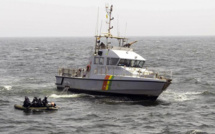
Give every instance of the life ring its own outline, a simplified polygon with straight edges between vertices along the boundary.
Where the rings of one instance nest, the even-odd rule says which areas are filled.
[[[88,73],[89,72],[91,68],[91,67],[88,63],[87,68]]]

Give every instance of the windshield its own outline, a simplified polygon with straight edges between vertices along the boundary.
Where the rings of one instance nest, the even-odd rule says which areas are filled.
[[[142,68],[145,62],[146,61],[138,60],[132,60],[124,59],[120,59],[119,64],[118,62],[118,66],[134,67],[138,68]]]
[[[117,64],[119,60],[119,58],[107,58],[107,65],[117,65]]]

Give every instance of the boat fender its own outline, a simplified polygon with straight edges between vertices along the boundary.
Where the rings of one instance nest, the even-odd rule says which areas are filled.
[[[87,68],[88,73],[89,72],[91,68],[91,67],[88,63]]]

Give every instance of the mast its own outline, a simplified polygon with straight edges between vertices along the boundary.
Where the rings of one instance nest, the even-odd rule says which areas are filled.
[[[108,18],[108,20],[107,24],[109,24],[108,27],[108,37],[111,37],[112,36],[110,30],[113,29],[113,26],[111,26],[111,22],[114,18],[115,17],[111,17],[113,9],[113,5],[112,4],[109,10],[107,5],[106,7],[106,11],[107,13],[106,18]]]
[[[118,36],[113,36],[111,33],[111,29],[113,29],[113,26],[111,25],[111,21],[114,20],[114,17],[112,17],[113,6],[112,4],[109,8],[109,6],[107,3],[105,7],[106,9],[106,20],[107,18],[106,22],[107,26],[108,26],[107,31],[106,33],[101,33],[102,23],[102,22],[101,20],[100,32],[98,35],[98,26],[97,29],[97,34],[94,36],[96,37],[95,42],[95,48],[94,55],[97,55],[100,48],[101,49],[110,49],[109,46],[110,43],[111,45],[111,42],[109,42],[109,38],[113,39],[117,39],[118,41],[118,46],[121,47],[127,47],[129,48],[132,44],[136,43],[136,41],[134,42],[128,43],[128,39],[125,37],[119,37],[119,33]],[[106,38],[106,43],[100,42],[103,40],[99,40],[102,38]],[[98,19],[99,15],[98,15],[99,13],[97,15],[97,26],[98,24]],[[127,22],[126,24],[126,29],[127,27]],[[126,35],[126,31],[125,29],[125,33]],[[99,7],[98,10],[99,11]],[[102,46],[104,47],[101,47]]]
[[[110,9],[109,7],[106,3],[106,10],[107,14],[106,17],[108,20],[107,25],[108,23],[108,31],[106,39],[107,48],[109,44],[108,38],[112,37],[111,33],[111,29],[113,29],[113,26],[111,26],[111,22],[114,18],[115,17],[111,17],[113,9],[113,5],[111,5]]]

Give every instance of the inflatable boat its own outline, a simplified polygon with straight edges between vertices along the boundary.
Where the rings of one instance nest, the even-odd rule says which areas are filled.
[[[58,110],[58,107],[57,106],[53,106],[49,105],[51,106],[47,105],[49,106],[37,107],[23,107],[25,106],[15,104],[14,107],[15,109],[24,110]]]

